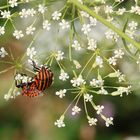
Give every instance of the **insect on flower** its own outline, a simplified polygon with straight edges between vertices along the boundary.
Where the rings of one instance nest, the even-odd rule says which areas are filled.
[[[37,71],[37,73],[34,77],[30,78],[30,80],[27,79],[26,83],[24,79],[24,83],[21,77],[20,84],[18,84],[18,81],[20,81],[15,78],[15,84],[17,88],[21,88],[22,89],[21,94],[24,96],[34,97],[39,95],[40,94],[47,88],[51,86],[53,79],[53,74],[51,70],[50,70],[46,67],[44,65],[40,67],[37,66],[33,60],[33,69],[36,73]],[[28,76],[24,74],[23,74],[20,75],[26,77]]]

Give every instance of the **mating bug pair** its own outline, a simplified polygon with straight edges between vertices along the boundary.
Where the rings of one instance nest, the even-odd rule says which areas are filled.
[[[15,84],[17,88],[21,88],[22,90],[21,89],[21,94],[24,96],[34,97],[39,95],[40,94],[47,88],[51,86],[53,79],[53,74],[51,70],[44,66],[44,65],[40,67],[36,65],[37,64],[33,61],[32,60],[33,66],[33,70],[38,73],[32,78],[33,79],[29,82],[23,83],[22,80],[20,84],[18,84],[17,80],[15,80]],[[24,73],[23,75],[25,75]]]

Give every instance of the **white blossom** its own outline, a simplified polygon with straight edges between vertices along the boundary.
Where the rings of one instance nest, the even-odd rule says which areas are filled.
[[[60,80],[65,81],[68,79],[69,79],[69,75],[63,70],[61,68],[61,72],[59,78]]]
[[[54,13],[53,11],[52,18],[54,20],[59,20],[62,14],[60,12],[56,11]]]
[[[107,90],[106,90],[102,87],[101,86],[101,90],[98,91],[100,95],[101,94],[107,95],[108,94]]]
[[[27,76],[23,76],[22,79],[22,83],[27,83],[28,81],[28,77]]]
[[[104,80],[100,79],[96,79],[94,78],[90,81],[90,85],[93,86],[98,87],[102,87],[104,84]]]
[[[111,6],[106,5],[105,8],[105,13],[108,14],[114,13],[113,12],[113,7]]]
[[[2,26],[4,27],[0,26],[0,35],[1,35],[5,34],[5,30],[4,26]]]
[[[29,9],[24,9],[26,8],[22,9],[19,13],[20,17],[23,18],[27,18],[29,16],[33,17],[36,13],[36,12],[33,8]]]
[[[46,21],[43,21],[43,29],[45,29],[49,31],[51,27],[50,28],[51,25],[48,20],[44,20]]]
[[[57,121],[53,124],[56,125],[58,128],[65,127],[64,118],[64,116],[61,116],[60,119],[56,120]]]
[[[123,93],[126,93],[128,95],[131,91],[131,86],[127,86],[129,87],[118,87],[118,93],[119,91],[121,95],[120,95],[121,97]]]
[[[115,56],[113,57],[118,58],[122,58],[124,54],[124,52],[120,49],[114,51]]]
[[[8,55],[8,54],[4,48],[5,47],[1,47],[0,50],[0,57],[3,58],[7,55]]]
[[[96,112],[98,115],[102,113],[102,111],[104,108],[103,104],[102,106],[98,105],[97,107],[96,105],[96,109],[97,111]]]
[[[117,63],[117,59],[114,57],[110,57],[108,60],[109,64],[115,66]]]
[[[81,110],[78,106],[74,106],[72,109],[72,115],[74,115],[78,114]]]
[[[88,18],[89,16],[89,14],[88,13],[84,11],[80,11],[81,16],[84,17]]]
[[[21,74],[18,73],[17,75],[16,73],[15,80],[20,81],[18,80],[22,80],[22,78],[23,78]]]
[[[62,89],[64,90],[60,90],[56,92],[56,95],[60,97],[58,98],[63,98],[65,96],[66,90],[67,89]]]
[[[3,10],[5,11],[1,11],[2,18],[6,18],[9,19],[11,17],[10,12],[10,11]]]
[[[130,13],[134,13],[140,15],[140,7],[137,5],[133,6],[131,6],[131,8]]]
[[[97,49],[97,44],[96,40],[95,40],[92,38],[88,38],[88,48],[86,49],[90,50],[95,51],[96,47]]]
[[[93,95],[88,94],[84,94],[84,98],[86,102],[91,102],[93,97]]]
[[[83,85],[86,83],[84,79],[83,79],[81,75],[79,77],[75,78],[74,78],[69,82],[71,82],[73,87],[75,87]]]
[[[5,34],[5,30],[4,26],[2,26],[4,27],[0,26],[0,35],[4,35]]]
[[[34,47],[30,48],[27,48],[27,56],[31,57],[29,58],[31,59],[35,56],[37,52],[36,51]]]
[[[63,60],[64,56],[64,52],[60,51],[58,51],[56,55],[56,60],[58,61]]]
[[[115,12],[119,15],[123,15],[126,11],[127,10],[123,7],[124,8],[119,8],[117,12]]]
[[[31,9],[28,9],[27,12],[28,16],[31,16],[32,17],[36,15],[36,9],[35,11],[32,7]]]
[[[88,120],[89,126],[97,125],[97,119],[96,118],[92,118],[88,117]]]
[[[76,40],[75,39],[72,45],[72,46],[74,49],[79,51],[80,49],[81,51],[81,46],[79,42]]]
[[[128,23],[128,28],[129,26],[130,30],[136,30],[138,25],[138,23],[134,21],[130,21],[132,22]]]
[[[96,18],[94,18],[90,16],[89,18],[90,20],[90,25],[92,26],[96,26],[97,22]]]
[[[105,119],[106,122],[105,121],[106,126],[106,127],[110,127],[108,126],[113,125],[113,118],[111,116],[110,118],[106,118],[106,121]]]
[[[118,41],[119,35],[118,37],[117,33],[116,33],[111,30],[107,30],[109,31],[105,32],[105,35],[107,39],[111,39],[115,41],[116,43]]]
[[[26,34],[29,35],[33,35],[36,28],[31,25],[32,26],[27,27],[26,30]]]
[[[59,24],[60,25],[62,29],[68,29],[70,27],[69,22],[68,22],[63,19],[62,20]]]
[[[83,33],[87,35],[91,30],[90,26],[91,28],[91,25],[89,24],[83,24],[81,31],[83,31]]]
[[[103,67],[103,60],[100,56],[96,56],[96,57],[95,61],[97,65],[101,68]]]
[[[38,7],[38,12],[42,13],[40,14],[46,13],[44,12],[48,9],[43,5],[39,4]]]
[[[18,5],[17,0],[9,0],[8,2],[12,8],[17,6]]]
[[[13,34],[13,36],[17,39],[19,39],[23,37],[24,35],[22,31],[20,30],[15,30]]]

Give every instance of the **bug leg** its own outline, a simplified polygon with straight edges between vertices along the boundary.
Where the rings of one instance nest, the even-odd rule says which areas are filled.
[[[33,70],[36,72],[39,72],[40,70],[40,69],[32,59]]]

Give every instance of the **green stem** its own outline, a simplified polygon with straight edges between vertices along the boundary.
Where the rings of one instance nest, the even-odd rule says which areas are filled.
[[[69,2],[70,2],[77,6],[77,7],[91,15],[91,16],[95,18],[105,25],[106,26],[111,29],[115,32],[120,36],[133,45],[137,48],[140,49],[140,44],[135,41],[128,36],[119,29],[113,25],[109,22],[104,19],[104,18],[97,14],[92,10],[90,9],[86,6],[81,4],[76,0],[69,0]]]

